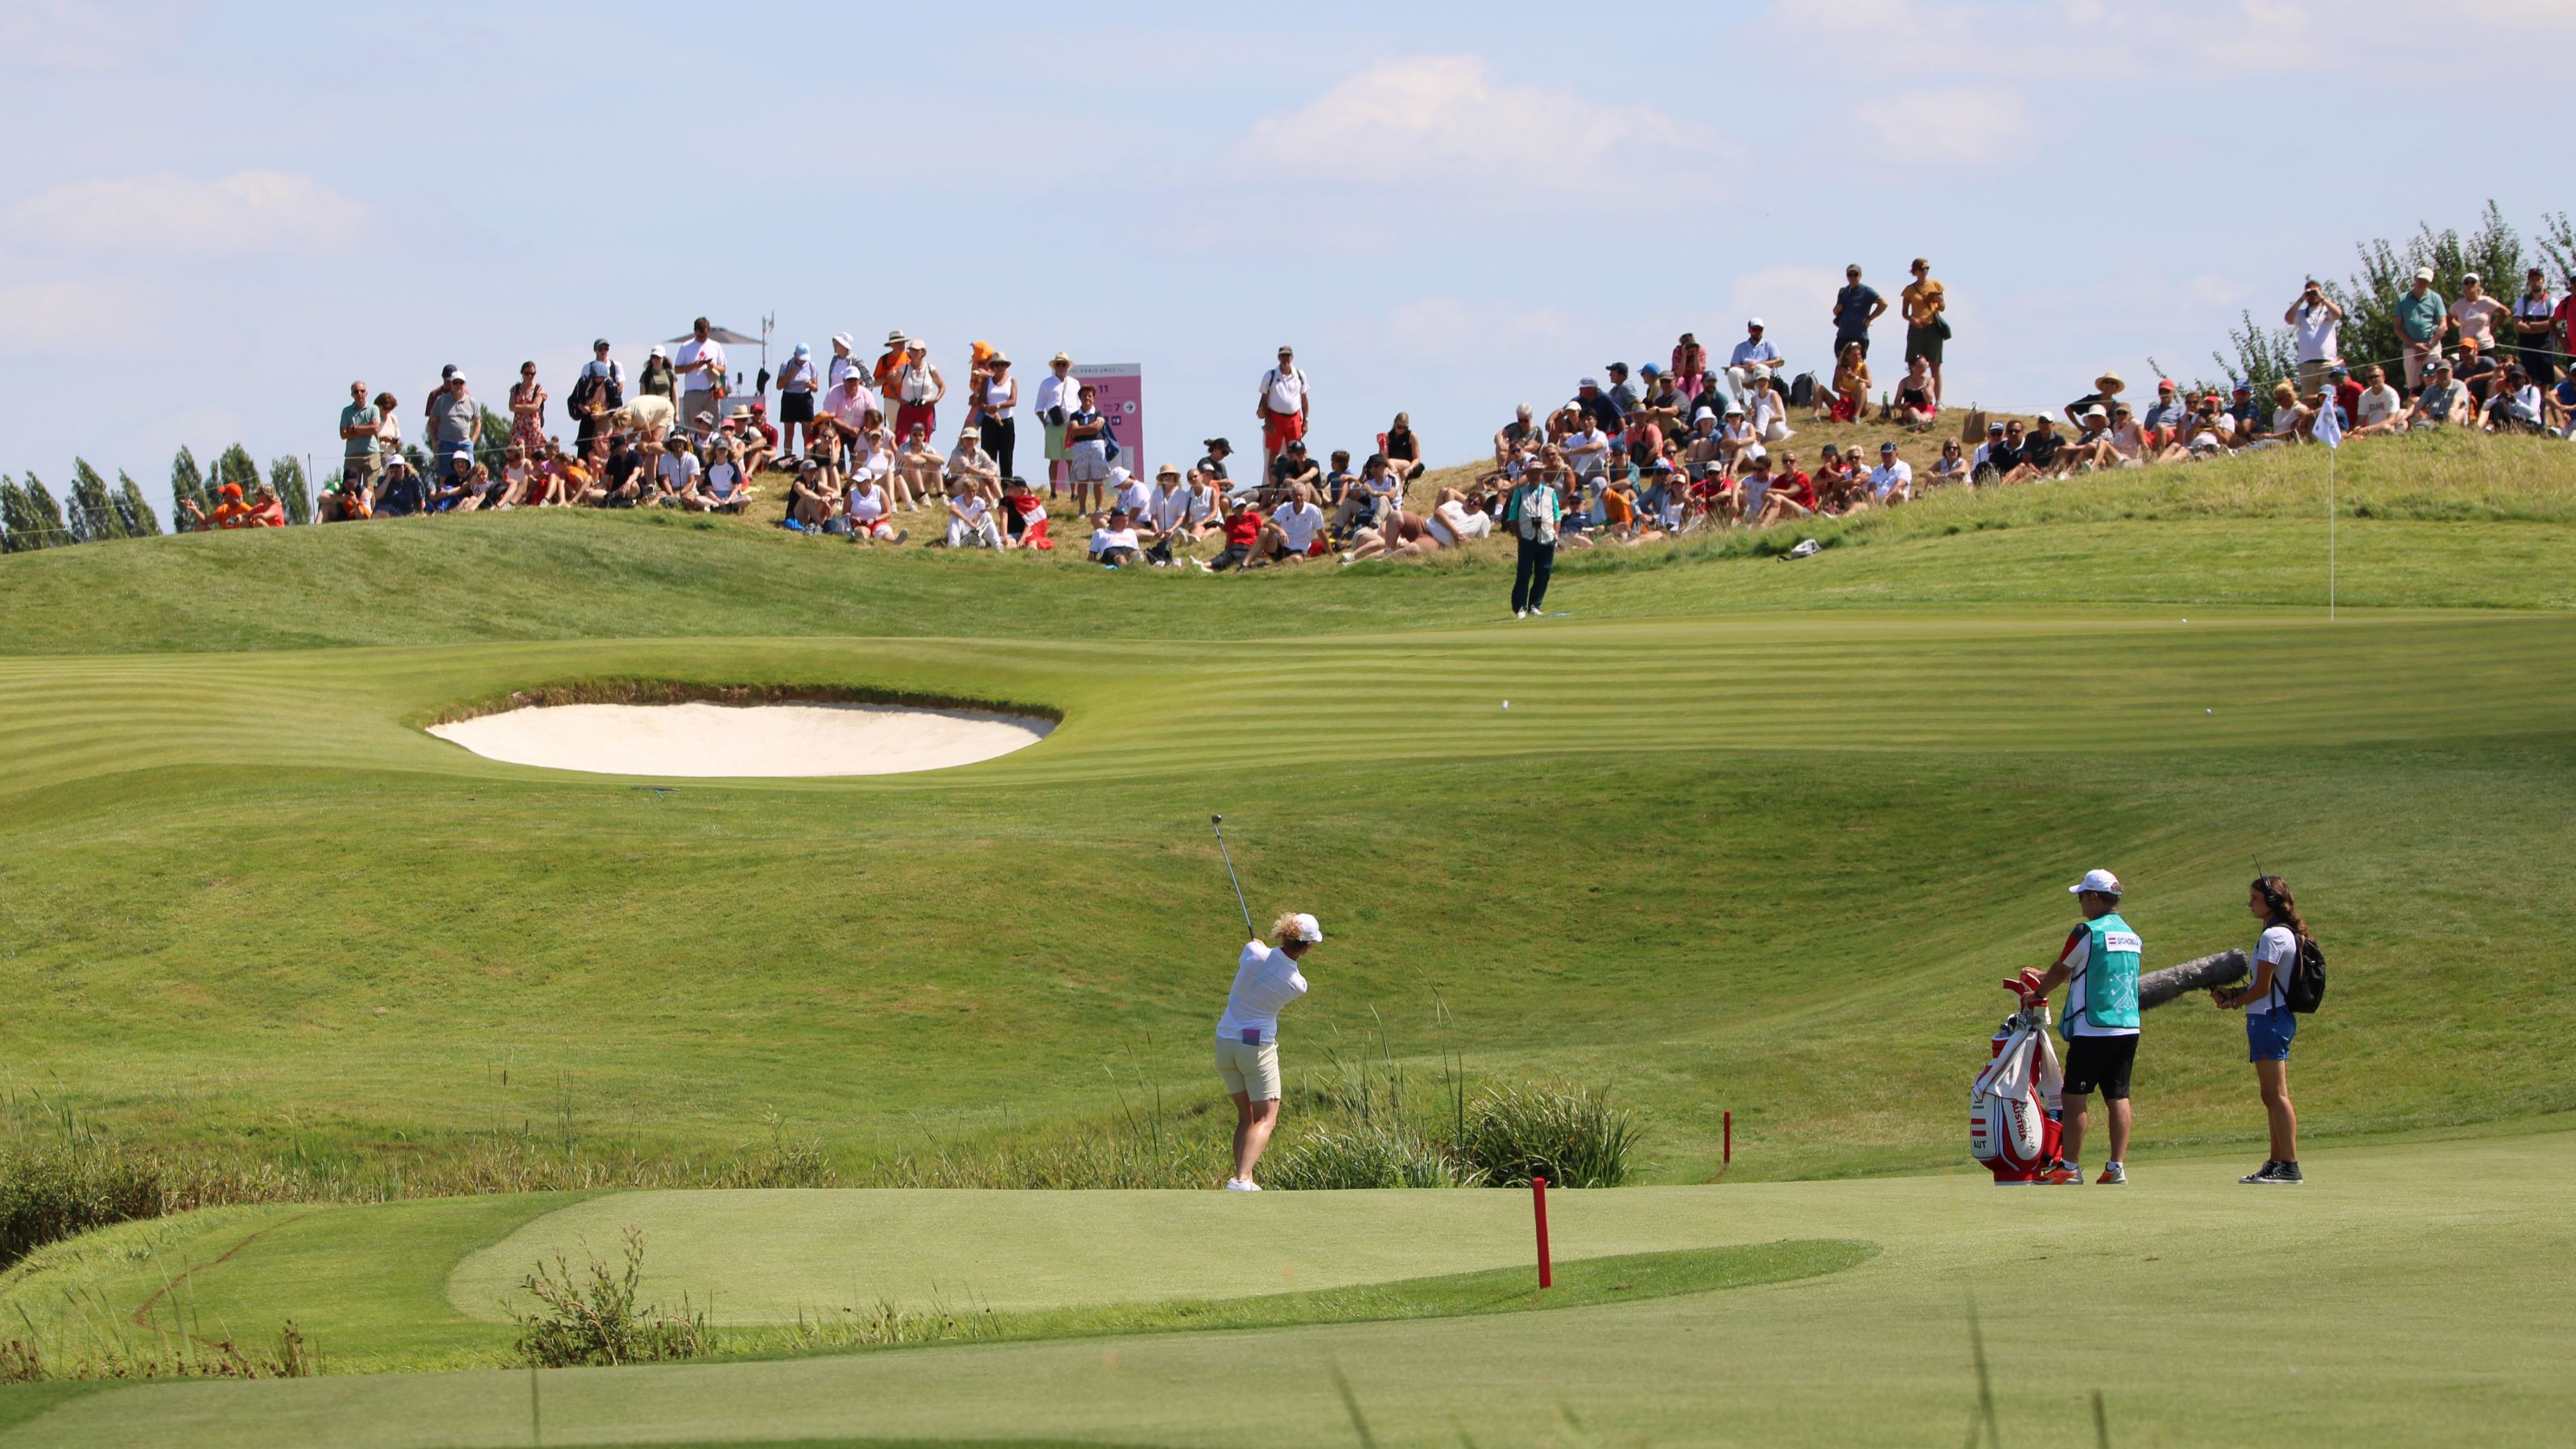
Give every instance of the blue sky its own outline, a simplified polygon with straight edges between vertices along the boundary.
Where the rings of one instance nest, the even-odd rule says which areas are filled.
[[[1151,458],[1186,461],[1206,434],[1251,435],[1254,382],[1284,339],[1313,376],[1321,440],[1358,448],[1405,408],[1437,461],[1470,457],[1518,402],[1551,403],[1607,361],[1658,359],[1685,328],[1723,345],[1759,312],[1795,366],[1824,362],[1830,294],[1854,259],[1891,293],[1918,252],[1952,288],[1951,401],[2062,402],[2100,369],[2200,371],[2240,308],[2276,318],[2309,268],[2347,273],[2357,239],[2467,221],[2490,195],[2525,227],[2567,200],[2552,145],[2576,23],[2568,0],[2450,0],[2438,14],[2392,0],[2175,0],[2148,11],[2085,0],[1765,0],[1614,12],[1482,4],[808,6],[432,4],[386,7],[0,0],[0,76],[21,129],[0,179],[0,470],[63,481],[75,453],[161,490],[177,445],[327,456],[348,381],[394,391],[410,414],[442,362],[458,362],[493,406],[525,357],[556,390],[601,333],[630,361],[700,312],[745,331],[774,311],[784,343],[912,330],[954,365],[982,337],[1031,365],[1053,351],[1146,365]],[[2489,122],[2427,124],[2421,108],[2471,98]]]

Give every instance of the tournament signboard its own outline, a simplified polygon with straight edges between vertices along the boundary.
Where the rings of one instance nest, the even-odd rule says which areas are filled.
[[[1154,463],[1146,458],[1143,422],[1141,364],[1078,364],[1073,370],[1076,381],[1097,388],[1097,406],[1109,421],[1121,451],[1117,462],[1138,477],[1151,478]]]

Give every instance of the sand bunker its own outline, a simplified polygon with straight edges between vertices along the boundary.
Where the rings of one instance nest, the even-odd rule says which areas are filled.
[[[821,702],[734,705],[695,702],[663,705],[576,704],[519,708],[430,727],[430,733],[490,759],[556,769],[617,774],[707,778],[876,775],[934,770],[991,759],[1038,743],[1055,727],[1044,719],[968,710]]]

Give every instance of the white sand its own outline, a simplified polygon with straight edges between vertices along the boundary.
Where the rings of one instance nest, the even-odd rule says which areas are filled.
[[[995,758],[1039,742],[1053,730],[1051,721],[977,711],[840,703],[798,703],[740,706],[696,702],[648,706],[588,704],[520,708],[431,727],[428,732],[490,759],[582,772],[702,778],[876,775],[934,770]]]

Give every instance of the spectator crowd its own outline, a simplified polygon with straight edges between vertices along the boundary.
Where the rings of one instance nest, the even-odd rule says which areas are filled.
[[[733,393],[725,348],[702,316],[678,345],[653,347],[633,374],[602,339],[556,400],[531,361],[505,389],[506,443],[487,444],[486,408],[469,378],[451,366],[415,409],[357,382],[340,412],[341,468],[318,502],[323,521],[552,507],[661,507],[729,514],[770,490],[783,501],[782,527],[873,543],[1039,551],[1079,545],[1100,563],[1230,571],[1325,559],[1413,558],[1498,533],[1519,535],[1524,559],[1515,612],[1534,611],[1554,551],[1896,508],[1939,488],[2007,487],[2102,470],[2156,466],[2312,442],[2327,408],[2346,437],[2456,429],[2570,434],[2576,391],[2562,360],[2576,353],[2576,296],[2554,297],[2536,268],[2508,303],[2470,274],[2456,300],[2439,296],[2427,267],[2396,304],[2401,356],[2347,361],[2340,348],[2343,308],[2311,279],[2283,316],[2296,350],[2295,376],[2216,387],[2157,380],[2148,399],[2107,371],[2061,415],[1972,422],[1919,468],[1902,456],[1898,438],[1941,428],[1949,297],[1922,258],[1892,304],[1852,265],[1830,308],[1831,351],[1792,360],[1757,316],[1721,355],[1686,331],[1657,363],[1610,363],[1544,412],[1525,404],[1492,437],[1489,465],[1458,486],[1408,493],[1425,471],[1424,445],[1400,412],[1363,447],[1322,450],[1310,435],[1316,394],[1292,347],[1282,346],[1256,386],[1257,463],[1214,436],[1194,465],[1142,467],[1071,355],[1056,351],[1029,388],[1004,350],[974,342],[954,383],[926,340],[896,329],[871,361],[844,331],[820,358],[801,345],[748,398]],[[1823,421],[1886,427],[1875,449],[1827,444],[1802,459],[1793,423]],[[283,524],[276,498],[229,489],[201,527]],[[1871,369],[1872,330],[1894,309],[1904,343],[1883,387]]]

